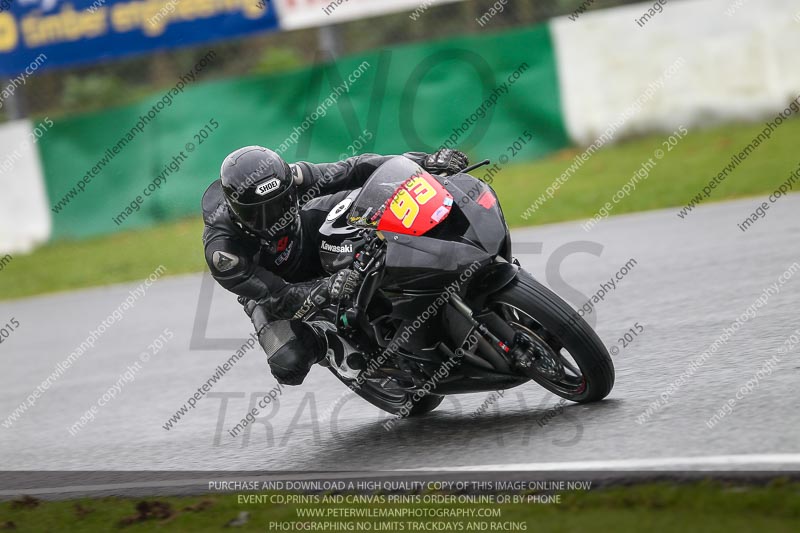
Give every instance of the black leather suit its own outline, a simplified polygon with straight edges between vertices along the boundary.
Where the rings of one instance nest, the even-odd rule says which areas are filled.
[[[203,236],[206,260],[213,276],[223,287],[245,299],[259,301],[270,320],[289,319],[301,308],[307,296],[318,281],[311,281],[327,275],[322,268],[319,257],[319,229],[328,213],[352,190],[363,185],[376,168],[394,156],[366,154],[333,163],[315,164],[303,162],[290,165],[298,188],[298,197],[301,203],[299,236],[286,236],[267,242],[246,230],[233,219],[227,207],[219,180],[212,183],[203,196],[202,206],[205,225]],[[422,165],[427,154],[412,151],[403,155]]]

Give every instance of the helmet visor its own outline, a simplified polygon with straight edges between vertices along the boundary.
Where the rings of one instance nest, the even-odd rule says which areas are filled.
[[[295,222],[299,217],[299,211],[295,187],[291,187],[279,195],[258,203],[247,204],[228,198],[229,205],[241,223],[248,229],[267,239],[271,239],[284,233],[289,229],[295,226]]]

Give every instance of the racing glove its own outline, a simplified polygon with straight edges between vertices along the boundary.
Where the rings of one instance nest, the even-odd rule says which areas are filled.
[[[238,300],[253,322],[258,332],[270,320],[277,320],[300,319],[315,309],[336,303],[353,295],[361,281],[361,275],[354,270],[344,269],[329,277],[313,281],[297,283],[288,285],[280,291],[269,295],[259,300],[251,300],[240,296]]]
[[[469,166],[469,162],[467,156],[462,151],[447,149],[442,149],[427,156],[424,161],[422,166],[428,171],[438,174],[452,175],[460,172]]]
[[[313,309],[319,309],[325,306],[339,303],[340,301],[351,297],[361,282],[361,276],[357,271],[349,269],[344,269],[329,277],[322,280],[313,288],[303,304],[297,311],[292,319],[301,319]]]

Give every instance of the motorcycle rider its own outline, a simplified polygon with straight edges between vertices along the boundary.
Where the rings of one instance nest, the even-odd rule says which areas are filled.
[[[374,171],[393,156],[367,154],[332,163],[316,164],[305,162],[287,164],[276,152],[260,146],[247,146],[234,151],[225,158],[221,166],[220,177],[209,186],[202,199],[205,257],[214,278],[223,287],[239,296],[239,301],[252,321],[263,349],[268,353],[269,337],[266,333],[269,321],[288,320],[295,337],[275,352],[268,360],[271,371],[280,384],[300,385],[313,365],[324,357],[327,348],[324,323],[303,321],[310,310],[324,308],[352,295],[360,283],[360,276],[355,270],[345,269],[326,277],[319,258],[319,229],[330,211],[354,189],[361,187]],[[412,152],[402,154],[432,173],[453,175],[469,165],[466,155],[456,150],[442,149],[432,154]]]

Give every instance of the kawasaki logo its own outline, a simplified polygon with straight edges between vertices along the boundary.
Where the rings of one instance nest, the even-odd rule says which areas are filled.
[[[274,178],[270,180],[259,185],[256,189],[256,193],[261,196],[264,196],[276,189],[280,188],[280,179]]]
[[[353,248],[352,244],[338,245],[332,245],[325,241],[321,241],[321,249],[325,251],[333,252],[338,253],[353,253]]]

